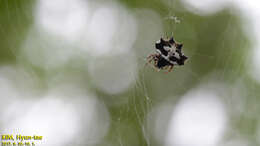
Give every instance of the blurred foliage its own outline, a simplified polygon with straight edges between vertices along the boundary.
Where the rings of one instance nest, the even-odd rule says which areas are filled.
[[[16,55],[18,55],[18,50],[19,46],[25,38],[27,30],[32,22],[33,18],[33,14],[32,12],[34,0],[27,0],[26,2],[19,0],[0,0],[0,38],[1,36],[0,43],[0,63],[13,62],[16,60]]]
[[[164,2],[154,0],[150,1],[146,0],[121,0],[121,2],[126,4],[130,9],[141,8],[148,8],[152,9],[161,15],[164,25],[165,36],[158,36],[158,38],[173,35],[177,41],[184,43],[184,52],[190,57],[187,63],[184,67],[176,67],[174,71],[170,74],[166,75],[158,73],[152,70],[140,70],[140,78],[142,78],[142,74],[145,74],[145,83],[150,100],[147,101],[142,93],[146,93],[142,91],[142,86],[138,86],[128,93],[139,92],[141,93],[135,96],[131,96],[132,102],[126,107],[118,107],[112,111],[112,117],[122,117],[122,119],[128,119],[128,123],[136,123],[137,132],[140,136],[143,128],[138,122],[138,115],[129,116],[129,114],[137,114],[135,110],[141,113],[140,117],[143,121],[146,117],[141,111],[146,111],[142,108],[146,107],[147,102],[150,102],[152,107],[154,106],[167,98],[178,98],[196,85],[200,83],[202,79],[211,73],[216,72],[216,79],[220,80],[227,83],[232,83],[242,76],[247,73],[247,59],[249,53],[250,43],[242,29],[241,19],[239,15],[235,15],[232,8],[227,8],[213,15],[205,16],[196,15],[188,11],[181,5],[179,1],[174,1],[168,5]],[[182,21],[180,23],[174,23],[173,20],[166,20],[162,18],[173,15]],[[144,138],[144,140],[140,140],[140,145],[147,145]],[[133,145],[130,143],[124,143],[124,145]],[[157,146],[161,144],[153,144]]]
[[[139,146],[147,145],[146,137],[144,133],[145,127],[145,119],[152,106],[153,106],[168,98],[176,100],[196,85],[200,83],[203,78],[213,72],[216,72],[216,78],[226,82],[231,83],[242,77],[244,77],[246,73],[247,62],[250,45],[249,41],[242,29],[241,18],[233,12],[232,8],[227,8],[213,15],[205,16],[196,15],[186,10],[179,1],[173,1],[171,5],[167,5],[164,1],[154,0],[118,0],[123,4],[127,6],[131,11],[137,8],[148,8],[154,10],[162,17],[164,28],[165,36],[158,36],[158,39],[173,34],[176,40],[184,44],[184,51],[189,57],[187,64],[182,67],[176,67],[174,71],[167,75],[157,72],[151,69],[142,69],[143,62],[139,61],[141,68],[139,72],[139,79],[133,87],[126,92],[118,95],[109,95],[95,88],[91,88],[108,106],[111,118],[111,124],[109,133],[105,138],[104,142],[99,145],[105,145],[110,144],[114,146],[121,144],[125,146],[141,145]],[[0,64],[10,62],[15,63],[19,46],[24,39],[33,19],[33,0],[21,1],[23,0],[0,0]],[[241,128],[241,131],[249,135],[254,133],[255,126],[257,122],[254,118],[251,119],[245,115],[239,122],[233,122]],[[111,96],[115,101],[120,97],[124,97],[129,100],[127,104],[118,105],[110,104]],[[181,23],[174,23],[170,20],[163,19],[172,14],[181,20]],[[69,70],[79,70],[74,68],[69,63],[68,70],[62,69],[54,72],[66,72]],[[253,86],[251,90],[259,86],[245,77],[248,83],[245,86],[249,84]],[[76,75],[87,73],[83,70],[78,72],[71,72]],[[34,68],[36,72],[44,72],[43,70]],[[253,95],[247,96],[254,96],[257,91],[253,91]],[[152,145],[161,145],[154,142]],[[253,127],[247,127],[248,124]]]

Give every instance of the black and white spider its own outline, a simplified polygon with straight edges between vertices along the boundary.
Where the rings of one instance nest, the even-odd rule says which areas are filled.
[[[162,69],[168,69],[168,72],[171,72],[175,64],[176,65],[180,65],[178,66],[184,65],[185,60],[189,59],[182,53],[182,46],[184,45],[176,42],[175,41],[173,37],[168,40],[165,40],[162,38],[155,43],[156,53],[152,54],[147,57],[147,63],[151,64],[159,71]]]

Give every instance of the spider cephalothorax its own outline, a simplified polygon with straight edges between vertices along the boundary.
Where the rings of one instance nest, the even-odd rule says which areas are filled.
[[[168,72],[170,72],[173,68],[174,65],[184,65],[185,60],[189,59],[182,53],[182,48],[183,44],[176,43],[173,37],[168,40],[166,40],[162,39],[162,38],[155,43],[156,53],[149,55],[147,58],[148,63],[153,64],[153,66],[159,70],[162,69],[168,69]]]

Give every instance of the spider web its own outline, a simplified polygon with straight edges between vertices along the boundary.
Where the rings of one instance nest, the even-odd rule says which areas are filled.
[[[248,58],[248,54],[238,55],[234,42],[230,45],[226,42],[221,42],[220,39],[215,41],[220,41],[219,47],[223,50],[229,47],[232,48],[222,52],[220,51],[222,56],[212,54],[211,52],[205,53],[208,51],[202,50],[198,47],[193,48],[185,47],[185,42],[183,49],[185,53],[189,58],[189,60],[183,68],[174,68],[173,72],[179,72],[175,70],[179,69],[192,79],[197,85],[204,84],[212,80],[220,83],[224,86],[229,86],[233,84],[235,87],[229,87],[223,91],[225,92],[224,98],[221,98],[226,106],[230,106],[234,103],[240,104],[234,107],[239,109],[243,107],[245,111],[241,113],[229,109],[232,113],[230,119],[235,121],[234,126],[229,127],[235,129],[239,127],[240,130],[238,130],[234,133],[226,132],[225,136],[230,138],[228,138],[222,142],[228,144],[233,142],[236,143],[240,140],[244,139],[240,142],[248,144],[250,143],[248,138],[256,134],[252,131],[248,133],[244,133],[245,127],[238,125],[250,122],[240,117],[249,117],[245,115],[247,110],[252,110],[249,106],[252,102],[257,101],[256,98],[246,99],[248,97],[253,96],[256,94],[255,90],[258,86],[251,79],[247,80],[248,76],[244,74],[246,66],[249,66]],[[154,96],[152,95],[147,88],[147,80],[143,80],[142,78],[146,78],[147,72],[157,72],[152,69],[148,69],[144,71],[141,66],[140,71],[142,75],[136,84],[136,90],[143,89],[144,96],[150,100],[144,100],[142,106],[146,108],[141,111],[135,110],[141,128],[144,129],[144,126],[147,126],[147,123],[139,121],[143,121],[139,117],[144,113],[149,114],[153,108],[152,108],[161,102],[155,98],[149,96]],[[165,27],[164,37],[174,36],[174,32],[176,32],[178,28],[178,25],[185,25],[185,21],[186,15],[184,14],[180,17],[175,15],[170,7],[168,11],[169,14],[165,17],[163,21],[169,25]],[[213,62],[213,68],[214,72],[202,75],[193,69],[192,65],[192,61],[198,58],[204,61],[200,63]],[[236,24],[237,18],[231,15],[228,15],[226,21],[226,29],[223,33],[227,32]],[[155,142],[151,140],[153,136],[149,135],[149,131],[151,127],[147,127],[143,130],[144,138],[148,146],[149,144]],[[250,86],[245,89],[249,91],[244,90],[240,93],[242,93],[244,97],[239,96],[233,92],[239,90],[240,90],[243,85],[239,84],[242,82],[247,82],[246,84]],[[186,85],[179,83],[179,79],[172,79],[174,85],[179,87],[189,88],[191,87],[183,87]],[[232,36],[236,36],[234,31],[231,31],[228,33]],[[232,14],[237,12],[233,9],[228,11]],[[239,61],[235,63],[234,62],[238,56],[239,57]],[[243,49],[249,49],[247,48],[243,48],[239,50],[243,52]],[[244,138],[242,138],[235,134],[241,135]],[[146,137],[148,132],[149,138]],[[246,104],[245,108],[242,104]],[[235,37],[230,41],[235,40]],[[250,118],[255,119],[255,116]],[[143,58],[139,59],[143,61]],[[239,76],[239,79],[235,78]],[[199,40],[202,42],[204,40]],[[146,62],[144,60],[143,64]],[[147,108],[147,104],[149,105]],[[239,117],[237,114],[239,113]]]
[[[157,41],[161,37],[169,37],[174,36],[177,41],[184,44],[183,53],[189,57],[185,65],[180,67],[176,66],[171,73],[165,74],[162,72],[158,72],[149,66],[145,66],[146,61],[145,57],[150,54],[137,52],[138,74],[134,74],[130,75],[135,78],[135,82],[131,89],[125,94],[116,96],[128,96],[128,103],[118,106],[112,106],[103,98],[112,96],[105,94],[100,94],[100,100],[106,104],[111,115],[111,121],[107,136],[100,140],[100,145],[131,145],[165,145],[164,139],[156,138],[156,127],[154,123],[158,120],[154,114],[158,106],[168,106],[164,102],[169,102],[173,109],[187,92],[203,84],[214,83],[223,85],[223,89],[219,90],[217,85],[215,91],[223,91],[223,97],[221,98],[226,106],[228,114],[230,114],[230,131],[227,131],[224,135],[223,145],[232,140],[241,140],[245,143],[257,144],[257,128],[259,120],[256,115],[259,111],[257,103],[259,103],[258,92],[259,84],[252,79],[248,74],[247,70],[251,63],[247,61],[248,55],[248,45],[242,45],[248,43],[240,27],[241,23],[235,14],[240,12],[232,8],[223,11],[211,16],[199,16],[187,11],[176,11],[174,5],[176,4],[173,0],[161,7],[156,9],[161,16],[163,31],[163,36],[158,36]],[[23,5],[18,1],[0,0],[0,8],[7,17],[0,17],[1,21],[0,26],[0,33],[2,37],[1,44],[4,49],[0,52],[10,57],[3,57],[2,64],[9,62],[31,68],[26,58],[22,57],[18,49],[24,40],[14,36],[21,36],[18,34],[25,33],[22,27],[29,27],[31,19],[26,8],[30,7],[32,10],[33,2],[31,6]],[[51,72],[45,72],[40,68],[32,67],[33,72],[42,80],[43,87],[48,78],[57,72],[74,70],[73,65],[68,68],[59,68]],[[82,73],[72,72],[73,76],[82,76],[87,74],[85,70],[77,68],[75,69]],[[197,36],[185,28],[196,27]],[[216,30],[221,32],[212,31],[215,27],[222,26],[223,22],[226,25]],[[156,3],[150,2],[143,0],[144,3],[151,3],[152,7],[157,7]],[[155,52],[154,48],[148,48],[150,53]],[[150,44],[154,44],[157,40],[151,40]],[[96,92],[96,88],[90,88],[91,91]],[[76,63],[81,64],[76,61],[72,60],[71,64]],[[85,145],[85,141],[77,145]],[[166,134],[168,129],[162,129]],[[45,42],[42,42],[41,46],[45,46]],[[208,44],[215,41],[219,43]],[[202,28],[197,25],[204,25]],[[213,41],[206,38],[213,38]],[[197,22],[194,24],[192,19]],[[15,22],[11,18],[15,18]],[[240,93],[244,95],[237,95]],[[211,46],[213,51],[211,52]]]

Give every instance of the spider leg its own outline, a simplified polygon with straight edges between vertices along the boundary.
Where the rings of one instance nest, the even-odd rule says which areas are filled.
[[[159,72],[160,70],[160,69],[156,67],[156,63],[157,61],[152,62],[154,63],[148,63],[147,61],[146,65],[148,65],[155,70]]]
[[[145,65],[146,66],[149,64],[147,63],[151,63],[154,57],[154,54],[152,54],[146,57],[146,59],[147,61]]]
[[[173,69],[174,65],[171,65],[168,71],[171,72]]]
[[[154,59],[154,66],[157,61],[156,60],[156,56],[159,54],[152,54],[150,55],[146,58],[147,61],[145,65],[146,67],[149,63],[150,65]]]
[[[174,66],[175,65],[171,65],[167,67],[167,70],[169,71],[165,72],[167,74],[172,71],[172,70]]]
[[[154,53],[156,54],[152,54],[147,57],[147,61],[145,65],[146,67],[148,64],[152,66],[152,68],[154,68],[158,73],[161,69],[157,67],[158,61],[158,55],[161,55],[158,53]]]
[[[153,58],[154,59],[156,55],[157,54],[152,54],[148,56],[147,57],[146,59],[151,62]]]
[[[149,59],[155,55],[156,54],[150,54],[149,57],[148,55],[146,59]]]
[[[169,67],[167,66],[162,67],[163,70],[165,70]]]
[[[158,60],[155,60],[153,64],[156,71],[159,72],[161,69],[157,67]]]

